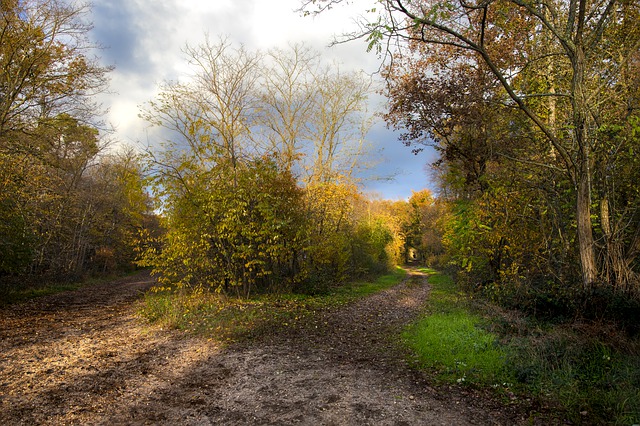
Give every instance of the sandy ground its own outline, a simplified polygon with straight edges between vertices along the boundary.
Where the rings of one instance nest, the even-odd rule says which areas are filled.
[[[218,342],[146,325],[136,314],[139,296],[154,283],[144,274],[110,283],[39,299],[0,309],[0,424],[52,424],[113,425],[117,424],[252,425],[481,425],[526,423],[513,407],[503,406],[481,394],[465,388],[432,388],[427,379],[407,365],[407,357],[397,339],[398,331],[418,314],[429,293],[426,277],[412,271],[409,278],[398,286],[348,306],[318,314],[295,329],[278,330],[244,342],[223,346]]]

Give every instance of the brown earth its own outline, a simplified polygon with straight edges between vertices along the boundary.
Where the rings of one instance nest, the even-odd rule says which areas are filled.
[[[344,307],[318,314],[298,328],[279,329],[240,343],[225,346],[216,341],[147,325],[136,314],[139,296],[154,283],[144,274],[3,308],[0,313],[0,424],[84,424],[287,425],[466,425],[516,424],[526,422],[514,407],[502,405],[478,392],[460,387],[431,387],[427,379],[407,365],[407,357],[397,339],[398,331],[418,314],[429,293],[426,278],[413,270],[402,284]]]

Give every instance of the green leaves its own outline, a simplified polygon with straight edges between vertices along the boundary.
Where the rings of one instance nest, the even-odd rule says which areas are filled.
[[[192,187],[189,192],[182,191],[178,177],[166,174],[158,175],[156,184],[166,188],[164,202],[167,207],[169,232],[163,240],[163,250],[145,260],[152,263],[164,282],[181,286],[209,286],[220,291],[233,292],[246,296],[255,290],[263,290],[272,286],[286,286],[296,280],[297,271],[289,270],[286,266],[301,248],[302,239],[298,237],[304,230],[304,218],[302,208],[302,194],[292,176],[287,172],[280,171],[272,159],[265,157],[240,164],[234,169],[222,161],[205,173],[188,172]]]
[[[382,52],[382,41],[384,40],[385,36],[381,29],[379,23],[374,26],[372,26],[366,39],[367,43],[367,52],[370,52],[375,49],[376,53],[379,54]]]

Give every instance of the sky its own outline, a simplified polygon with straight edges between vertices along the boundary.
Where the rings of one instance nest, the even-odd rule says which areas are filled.
[[[363,14],[370,2],[363,0],[354,0],[350,5],[337,7],[315,17],[304,17],[294,10],[301,6],[299,0],[94,0],[91,18],[94,27],[90,35],[93,41],[104,47],[99,53],[102,63],[116,67],[111,74],[110,92],[100,100],[108,110],[106,119],[116,130],[115,139],[131,144],[145,146],[149,143],[148,125],[138,116],[140,106],[153,99],[158,92],[158,85],[164,81],[175,80],[185,72],[185,61],[182,50],[186,44],[196,45],[203,42],[206,34],[213,38],[225,35],[232,42],[243,44],[249,49],[287,48],[289,43],[303,43],[314,48],[329,62],[335,60],[341,63],[344,69],[361,70],[373,75],[380,67],[380,59],[373,53],[367,53],[365,41],[354,41],[329,47],[333,38],[357,29],[354,19]],[[380,117],[366,136],[375,151],[375,166],[366,175],[387,178],[365,181],[363,191],[385,199],[407,199],[415,191],[435,186],[429,181],[426,165],[435,159],[433,152],[427,151],[415,155],[398,140],[398,135],[388,129]],[[372,96],[372,108],[382,109],[384,100],[379,96]]]

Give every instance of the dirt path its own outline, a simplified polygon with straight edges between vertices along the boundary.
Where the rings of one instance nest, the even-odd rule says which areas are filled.
[[[429,292],[425,277],[413,271],[410,278],[397,287],[364,299],[352,305],[318,315],[299,328],[271,333],[257,339],[224,348],[216,342],[144,326],[135,315],[136,298],[153,283],[147,276],[141,275],[116,282],[40,299],[0,310],[0,424],[146,424],[231,425],[235,424],[388,425],[515,424],[514,415],[478,396],[460,389],[436,390],[405,364],[400,345],[390,337],[417,315]]]

